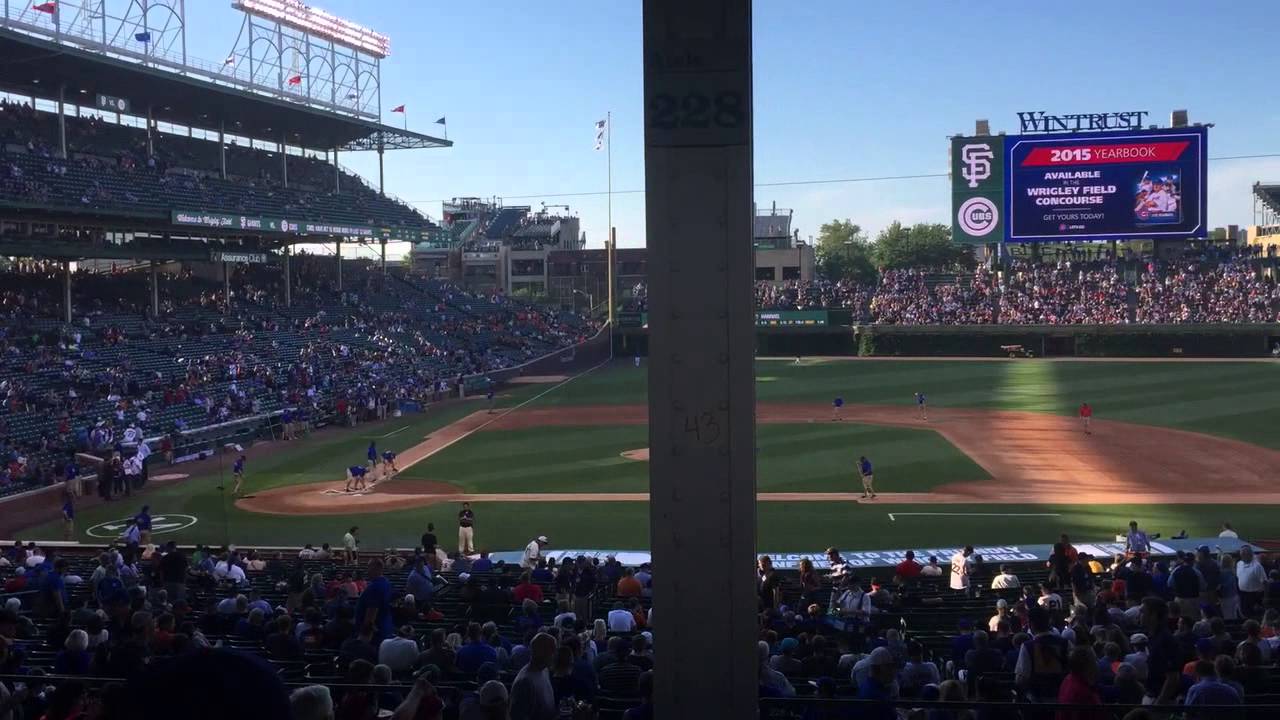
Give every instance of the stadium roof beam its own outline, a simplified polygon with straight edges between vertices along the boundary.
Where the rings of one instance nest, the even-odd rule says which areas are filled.
[[[230,83],[219,82],[152,62],[148,64],[106,49],[91,49],[31,34],[26,28],[0,27],[0,89],[28,97],[56,98],[57,88],[65,83],[69,97],[82,97],[84,106],[96,106],[101,110],[145,117],[149,106],[156,121],[216,132],[222,122],[230,134],[275,142],[284,134],[294,146],[313,149],[376,150],[380,138],[385,149],[415,149],[453,146],[451,141],[386,125],[373,119],[344,114],[307,104],[305,98],[289,99],[267,95]],[[104,105],[103,100],[125,102]]]

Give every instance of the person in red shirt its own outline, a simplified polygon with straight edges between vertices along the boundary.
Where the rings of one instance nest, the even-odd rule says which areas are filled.
[[[1078,413],[1084,429],[1085,434],[1091,434],[1091,420],[1093,412],[1092,408],[1087,402],[1083,402],[1080,406]]]
[[[905,553],[904,561],[895,566],[895,576],[901,581],[912,579],[919,576],[922,568],[921,564],[915,561],[915,556],[913,551],[909,550]]]
[[[1099,669],[1097,657],[1091,647],[1083,645],[1071,651],[1068,661],[1069,672],[1060,685],[1057,701],[1061,704],[1099,706],[1098,710],[1077,709],[1056,711],[1055,720],[1104,720],[1108,715],[1101,709],[1102,701],[1100,695],[1095,688],[1096,679]]]
[[[619,597],[639,597],[642,593],[643,588],[642,583],[638,579],[634,577],[634,571],[630,568],[624,569],[624,576],[617,581],[616,594]]]
[[[526,599],[532,600],[537,603],[541,603],[543,599],[543,592],[540,586],[532,582],[530,573],[526,572],[521,575],[520,582],[513,590],[513,598],[515,603],[520,604]]]

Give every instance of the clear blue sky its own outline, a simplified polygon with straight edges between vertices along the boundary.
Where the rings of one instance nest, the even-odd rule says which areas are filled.
[[[970,131],[975,118],[990,118],[993,129],[1016,132],[1017,110],[1060,112],[1150,110],[1154,122],[1167,123],[1170,109],[1188,108],[1193,122],[1212,122],[1209,156],[1280,153],[1280,109],[1270,55],[1280,17],[1280,3],[1264,0],[1221,3],[1012,2],[885,2],[758,0],[755,5],[755,175],[757,183],[946,172],[947,135]],[[452,149],[388,153],[387,189],[438,219],[441,199],[457,196],[507,196],[507,204],[568,204],[581,215],[590,247],[601,247],[606,227],[605,197],[564,197],[559,194],[605,190],[605,155],[592,151],[593,123],[613,111],[613,185],[616,191],[643,189],[641,6],[639,0],[557,0],[541,3],[494,0],[454,3],[419,0],[316,0],[315,5],[391,35],[393,55],[383,65],[383,108],[407,104],[411,129],[432,132],[435,118],[446,115]],[[873,233],[893,220],[949,222],[949,192],[945,178],[757,189],[756,201],[795,209],[795,226],[806,237],[831,218],[850,218]],[[1280,180],[1280,158],[1210,162],[1210,226],[1252,223],[1250,184]],[[187,2],[190,52],[210,60],[225,58],[238,32],[240,16],[223,1]],[[615,194],[612,212],[622,246],[644,244],[643,194]],[[343,162],[376,180],[376,157],[349,156]]]

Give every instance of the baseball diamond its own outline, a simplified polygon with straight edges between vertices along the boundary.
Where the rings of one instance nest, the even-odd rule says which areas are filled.
[[[1245,361],[920,360],[807,358],[757,361],[760,547],[773,552],[800,552],[827,545],[939,544],[965,537],[983,542],[1028,543],[1043,539],[1043,516],[1053,512],[1056,526],[1083,535],[1114,535],[1135,514],[1171,535],[1181,530],[1208,532],[1225,519],[1245,528],[1250,517],[1265,531],[1269,508],[1279,503],[1280,440],[1264,423],[1280,409],[1275,363]],[[428,521],[446,527],[460,502],[470,501],[477,514],[476,541],[491,549],[515,549],[530,528],[546,527],[566,511],[578,520],[557,533],[574,546],[647,548],[647,470],[645,374],[625,360],[576,374],[511,385],[492,414],[480,402],[462,401],[427,413],[290,442],[267,442],[248,449],[250,470],[242,499],[223,498],[216,466],[150,492],[156,510],[188,513],[203,520],[177,534],[186,541],[218,542],[228,532],[247,545],[336,541],[337,528],[351,518],[371,547],[409,545]],[[369,440],[397,453],[398,473],[363,492],[343,493],[343,458],[363,455]],[[878,498],[862,502],[856,464],[861,454],[875,461]],[[1075,415],[1078,399],[1089,399],[1097,413],[1092,435],[1082,433]],[[114,503],[82,511],[82,528],[114,517]],[[824,398],[838,394],[850,399],[836,423]],[[914,392],[928,390],[928,421],[919,419]],[[26,532],[52,532],[52,523]]]

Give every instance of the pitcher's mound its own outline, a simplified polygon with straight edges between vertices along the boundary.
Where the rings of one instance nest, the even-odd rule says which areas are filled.
[[[627,459],[635,461],[649,461],[650,457],[650,451],[648,447],[634,450],[625,451],[620,455]]]

